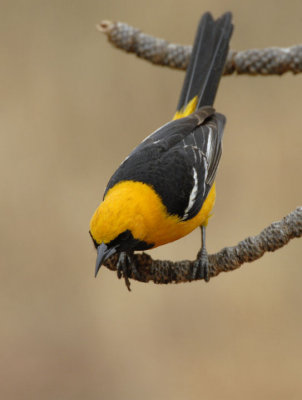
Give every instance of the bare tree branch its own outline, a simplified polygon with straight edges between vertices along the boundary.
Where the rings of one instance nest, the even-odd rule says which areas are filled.
[[[192,46],[186,46],[170,43],[166,40],[154,37],[141,32],[140,30],[125,23],[117,22],[103,21],[96,27],[101,31],[107,35],[109,41],[118,48],[122,49],[128,52],[134,53],[139,57],[156,64],[178,69],[186,69],[188,64],[192,48]],[[302,45],[297,45],[287,48],[280,48],[274,47],[263,49],[254,49],[237,52],[233,50],[229,52],[224,72],[225,75],[233,74],[268,75],[275,74],[280,75],[289,71],[295,74],[302,72]]]
[[[223,272],[235,270],[245,263],[254,261],[260,258],[267,252],[272,252],[286,245],[291,239],[301,237],[302,235],[302,206],[296,209],[281,220],[273,223],[262,231],[261,233],[253,237],[249,237],[232,247],[227,247],[215,254],[209,255],[209,259],[210,277],[214,277]],[[134,259],[139,275],[137,277],[132,271],[130,278],[143,282],[147,282],[151,281],[162,284],[186,282],[191,281],[191,273],[194,261],[185,260],[176,262],[157,260],[153,260],[150,255],[144,253],[134,255]],[[110,270],[116,270],[117,256],[112,256],[105,264]],[[200,277],[195,280],[205,279]]]

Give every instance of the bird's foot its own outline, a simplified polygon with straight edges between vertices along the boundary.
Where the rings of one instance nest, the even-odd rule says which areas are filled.
[[[192,280],[199,279],[204,279],[207,283],[210,279],[210,274],[209,267],[208,256],[207,252],[205,248],[202,248],[200,252],[198,253],[197,260],[194,262],[191,277]]]
[[[117,275],[120,280],[123,275],[124,277],[126,286],[129,291],[131,291],[129,277],[134,277],[139,280],[140,276],[135,264],[132,253],[121,252],[117,263]]]

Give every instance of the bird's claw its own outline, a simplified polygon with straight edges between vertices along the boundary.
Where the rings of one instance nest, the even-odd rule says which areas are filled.
[[[123,275],[124,277],[126,286],[129,291],[131,291],[129,277],[133,277],[137,279],[139,279],[140,276],[137,270],[132,254],[129,254],[125,252],[121,252],[117,263],[117,275],[120,280]]]
[[[200,252],[196,261],[194,262],[191,277],[192,280],[199,279],[204,279],[207,283],[210,279],[210,274],[208,258],[207,252],[205,248],[202,248]]]

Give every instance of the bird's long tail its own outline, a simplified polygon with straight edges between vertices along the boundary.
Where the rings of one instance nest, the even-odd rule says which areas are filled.
[[[213,105],[221,75],[222,75],[228,52],[230,39],[232,34],[233,26],[231,22],[232,14],[228,11],[215,21],[210,13],[205,13],[201,19],[197,31],[188,68],[186,74],[176,113],[174,119],[187,115],[199,108],[206,105],[211,106]]]

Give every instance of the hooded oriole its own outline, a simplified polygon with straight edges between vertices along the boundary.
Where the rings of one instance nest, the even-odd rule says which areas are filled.
[[[192,280],[201,274],[208,280],[208,266],[205,248],[205,230],[215,199],[215,185],[214,181],[221,154],[221,144],[225,118],[222,114],[216,113],[212,106],[225,63],[233,27],[231,20],[231,13],[226,13],[215,21],[209,12],[201,17],[196,35],[190,60],[176,112],[172,121],[161,127],[150,135],[130,153],[110,179],[105,191],[103,201],[96,210],[90,222],[90,234],[97,249],[96,274],[103,262],[115,253],[119,253],[118,269],[120,277],[123,271],[126,282],[131,271],[136,271],[131,255],[134,251],[150,249],[176,240],[186,235],[199,226],[202,227],[203,249],[201,257],[196,261],[192,276]]]

